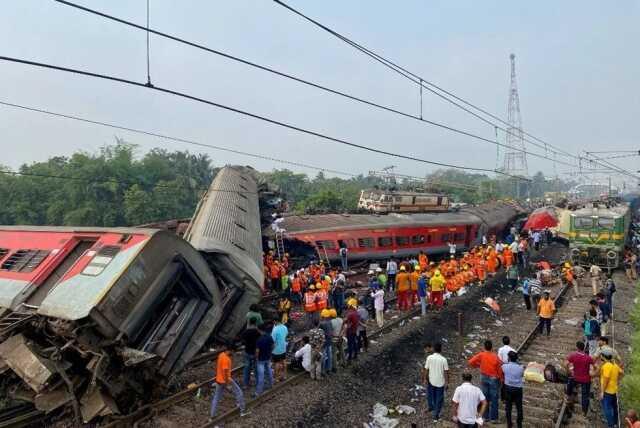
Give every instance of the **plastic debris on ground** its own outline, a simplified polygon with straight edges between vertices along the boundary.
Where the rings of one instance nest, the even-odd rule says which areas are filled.
[[[500,307],[496,300],[490,297],[488,297],[484,299],[484,303],[492,310],[497,313],[500,312]]]
[[[420,316],[416,316],[412,317],[412,320],[417,320],[421,318]]]
[[[544,365],[536,362],[529,362],[524,372],[524,377],[526,381],[538,383],[545,383],[544,372]]]
[[[567,319],[563,321],[565,322],[565,323],[572,326],[577,326],[580,321],[579,319]]]
[[[365,423],[362,425],[366,428],[395,428],[399,424],[399,420],[387,417],[390,413],[390,409],[380,403],[376,403],[373,407],[373,413],[371,414],[372,420],[370,423]]]
[[[412,407],[407,405],[397,405],[395,408],[395,409],[399,414],[403,414],[410,415],[415,413],[416,412],[415,408]]]
[[[496,326],[503,326],[504,323],[501,321],[500,320],[496,320],[495,323]]]

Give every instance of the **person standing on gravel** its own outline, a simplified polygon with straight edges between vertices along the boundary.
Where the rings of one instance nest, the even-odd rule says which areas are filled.
[[[366,323],[369,318],[369,313],[366,307],[361,302],[358,306],[357,312],[359,317],[358,334],[358,352],[363,352],[361,351],[368,352],[369,341],[367,335],[367,327]]]
[[[346,334],[347,340],[347,363],[357,359],[358,353],[357,333],[360,320],[356,307],[357,303],[350,302],[348,304],[348,309],[346,313],[346,318],[343,324],[343,331],[341,335],[342,336]]]
[[[595,296],[600,289],[602,285],[601,284],[602,269],[597,265],[596,264],[592,264],[589,270],[590,275],[591,279],[591,282],[593,294]]]
[[[591,382],[590,368],[594,365],[594,359],[585,353],[585,343],[581,341],[576,343],[576,351],[567,356],[566,363],[569,368],[570,376],[567,385],[567,396],[572,397],[578,385],[581,387],[581,405],[584,416],[588,414],[590,398]]]
[[[503,346],[498,349],[498,356],[502,362],[504,364],[509,362],[509,358],[508,356],[510,352],[515,352],[515,348],[514,350],[510,345],[510,337],[508,336],[503,336],[502,340]]]
[[[249,413],[246,410],[244,397],[241,389],[232,376],[232,361],[231,352],[234,351],[233,345],[229,344],[224,344],[221,352],[218,356],[216,365],[215,390],[212,399],[210,413],[210,421],[216,416],[218,405],[226,388],[230,387],[236,399],[237,404],[240,409],[240,416],[245,416]]]
[[[244,388],[248,388],[250,385],[251,370],[256,371],[256,344],[261,335],[256,326],[256,320],[252,318],[248,322],[248,328],[243,332],[241,337],[244,347],[243,384]]]
[[[323,374],[326,375],[333,371],[333,327],[331,321],[332,311],[328,309],[321,310],[321,319],[319,327],[323,330],[325,337],[323,348],[323,359],[324,357],[322,368]]]
[[[287,344],[288,328],[278,319],[276,319],[274,327],[271,334],[274,341],[274,345],[272,358],[274,366],[274,375],[276,382],[283,382],[286,378],[286,354]]]
[[[484,412],[484,418],[493,422],[498,422],[499,412],[498,406],[499,404],[499,394],[501,382],[504,376],[502,369],[502,362],[496,353],[492,352],[492,340],[486,340],[484,343],[484,351],[480,352],[469,359],[469,365],[480,369],[481,377],[481,385],[482,391],[489,401],[490,405],[488,409]]]
[[[423,376],[423,384],[427,384],[427,394],[428,410],[432,412],[434,424],[439,421],[444,401],[444,393],[445,387],[449,382],[449,371],[447,359],[441,354],[442,350],[442,343],[435,343],[433,353],[427,357],[424,367]]]
[[[609,428],[613,428],[617,426],[618,422],[618,409],[617,396],[619,385],[619,381],[623,374],[623,369],[613,361],[613,354],[608,352],[603,352],[602,356],[605,362],[600,369],[600,392],[599,397],[602,405],[602,409]]]
[[[487,406],[487,401],[481,389],[472,384],[472,375],[466,371],[462,376],[463,383],[457,387],[453,395],[452,402],[452,420],[458,424],[458,428],[476,428],[478,420],[482,421],[482,415],[486,412]]]
[[[551,326],[551,322],[553,318],[554,314],[556,310],[554,302],[550,298],[550,292],[545,290],[544,297],[539,302],[537,312],[539,317],[540,325],[540,333],[542,333],[546,326],[547,338],[551,337],[550,336]]]
[[[428,282],[427,277],[425,272],[422,273],[418,281],[418,296],[420,301],[421,307],[421,316],[425,317],[427,308],[428,288]]]
[[[381,287],[371,294],[374,301],[374,305],[375,315],[376,322],[379,328],[382,328],[384,324],[384,304],[385,306],[384,297],[384,286],[379,286]]]
[[[396,262],[394,259],[390,259],[387,263],[386,267],[387,277],[387,287],[388,285],[387,292],[392,291],[396,284],[396,276],[398,267]]]
[[[530,278],[526,278],[523,282],[522,287],[523,299],[525,304],[526,310],[531,310],[531,304],[530,287],[530,283],[531,279]]]
[[[523,411],[523,398],[524,376],[524,367],[517,363],[518,355],[515,351],[509,351],[507,356],[508,360],[506,364],[503,364],[502,368],[504,375],[504,396],[506,412],[507,428],[513,428],[512,415],[512,407],[515,403],[517,415],[516,421],[517,428],[522,428],[523,420],[524,416]]]
[[[264,391],[266,382],[266,389],[270,389],[273,384],[273,373],[271,363],[272,355],[275,343],[271,335],[273,325],[267,324],[262,335],[258,340],[256,344],[257,350],[257,367],[256,371],[257,377],[255,396],[259,396]]]

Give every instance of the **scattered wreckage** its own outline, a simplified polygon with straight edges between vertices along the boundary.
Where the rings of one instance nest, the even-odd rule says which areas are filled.
[[[168,378],[177,373],[212,339],[231,340],[240,332],[248,306],[259,301],[263,282],[258,187],[250,169],[243,167],[225,167],[216,176],[185,233],[186,240],[169,231],[149,228],[115,228],[0,226],[0,392],[9,404],[26,403],[45,413],[70,408],[77,422],[89,423],[99,417],[128,412],[140,404],[158,395]]]

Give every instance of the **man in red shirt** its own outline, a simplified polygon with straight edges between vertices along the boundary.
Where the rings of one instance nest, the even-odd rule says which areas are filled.
[[[574,393],[579,384],[581,388],[581,402],[583,414],[586,416],[589,409],[591,382],[590,367],[595,364],[593,358],[585,353],[585,343],[579,340],[576,344],[577,350],[567,356],[566,362],[570,370],[570,377],[567,386],[567,394],[570,398]]]
[[[498,419],[499,405],[499,393],[502,380],[504,376],[502,370],[502,362],[496,353],[492,351],[492,341],[487,339],[484,343],[484,351],[472,356],[469,360],[469,365],[480,369],[481,375],[481,389],[490,404],[486,410],[483,416],[485,420],[497,423]]]
[[[348,308],[343,326],[342,337],[346,332],[347,342],[347,360],[349,364],[353,360],[357,359],[358,353],[357,339],[358,327],[360,323],[360,317],[356,309],[357,301],[354,299],[350,299],[347,303]]]

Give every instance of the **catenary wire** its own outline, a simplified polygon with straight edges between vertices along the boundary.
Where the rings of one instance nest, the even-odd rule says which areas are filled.
[[[378,154],[438,166],[464,170],[487,172],[492,172],[525,181],[531,180],[496,170],[452,164],[424,159],[413,156],[405,155],[371,147],[334,137],[264,116],[202,98],[182,92],[157,86],[148,86],[144,83],[110,75],[87,71],[17,58],[4,56],[0,56],[0,60],[54,70],[106,80],[149,89],[198,102],[259,120],[268,123],[343,145]]]
[[[301,78],[233,55],[157,30],[149,28],[121,18],[65,0],[52,0],[77,9],[92,14],[162,37],[244,64],[297,82],[336,95],[379,109],[408,118],[412,119],[478,140],[513,150],[519,151],[531,156],[551,161],[554,161],[547,156],[521,149],[512,147],[497,140],[493,140],[464,130],[458,129],[442,123],[422,118],[422,113],[418,116],[369,100]],[[575,164],[563,163],[568,166],[575,167]],[[508,133],[507,129],[496,127]],[[494,126],[494,124],[485,120],[485,122]]]
[[[334,30],[313,19],[285,3],[280,0],[272,0],[276,3],[338,38],[399,74],[416,84],[421,85],[425,83],[434,87],[441,91],[470,106],[509,126],[507,122],[500,118],[449,92],[430,82],[417,74],[413,73],[380,55],[342,35]],[[573,155],[565,150],[544,141],[522,130],[519,130],[524,134],[540,142],[542,145],[525,138],[523,140],[535,146],[544,148],[546,152],[550,146],[556,149],[554,153],[575,158],[579,161],[586,159],[580,156]],[[443,95],[427,87],[424,88],[428,90],[486,123],[497,127],[508,134],[510,131],[498,126]],[[616,166],[619,172],[634,178],[640,179],[628,171]],[[513,150],[521,151],[521,149],[510,147]]]
[[[222,146],[214,145],[184,138],[175,137],[157,132],[143,130],[139,129],[81,117],[52,111],[44,109],[22,105],[0,100],[0,105],[16,108],[24,110],[82,122],[144,135],[187,144],[231,153],[240,155],[279,163],[323,172],[352,177],[357,177],[357,174],[330,169],[299,162],[291,161],[259,154],[237,150]]]
[[[182,143],[194,145],[251,157],[319,171],[339,175],[348,176],[354,178],[364,174],[356,174],[324,168],[298,162],[290,161],[258,154],[246,152],[219,146],[202,143],[192,140],[170,136],[153,131],[148,131],[107,122],[94,120],[44,109],[12,103],[0,100],[0,105],[52,116],[120,130]],[[474,188],[478,189],[481,187],[466,184],[446,181],[442,180],[423,178],[406,175],[394,174],[402,178],[409,178],[425,182],[428,184],[467,189]]]

